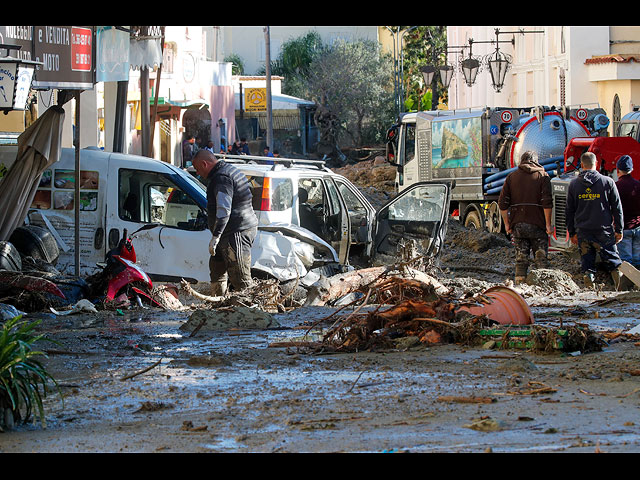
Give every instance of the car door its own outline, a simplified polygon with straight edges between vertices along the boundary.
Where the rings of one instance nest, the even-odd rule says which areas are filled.
[[[385,263],[397,261],[401,254],[401,250],[407,242],[414,241],[419,254],[434,257],[440,253],[446,233],[452,185],[448,183],[426,182],[420,182],[409,187],[380,209],[376,215],[375,238],[370,256],[374,263],[381,262]]]
[[[299,210],[300,226],[311,231],[331,245],[338,253],[340,262],[347,263],[350,245],[350,225],[346,206],[338,191],[338,188],[329,176],[301,175],[298,180]]]
[[[346,178],[339,176],[332,176],[344,201],[348,212],[351,231],[351,241],[352,245],[369,245],[372,241],[372,231],[376,215],[376,211],[363,194],[350,182]]]

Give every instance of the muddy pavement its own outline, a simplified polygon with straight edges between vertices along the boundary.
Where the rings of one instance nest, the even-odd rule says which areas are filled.
[[[51,392],[45,400],[47,426],[27,424],[0,434],[0,452],[557,452],[640,452],[640,348],[636,337],[624,334],[639,324],[640,291],[613,292],[604,280],[595,290],[585,290],[577,275],[576,259],[555,253],[548,273],[528,278],[531,284],[515,287],[530,305],[537,325],[558,326],[577,322],[607,336],[604,349],[592,353],[491,348],[487,345],[439,344],[431,345],[398,343],[396,348],[378,352],[316,353],[291,345],[300,340],[318,339],[335,320],[336,307],[303,307],[262,319],[251,329],[247,311],[218,330],[212,323],[196,331],[187,327],[195,312],[209,310],[196,301],[180,312],[146,309],[61,316],[40,312],[40,330],[57,343],[45,346],[49,355],[45,363],[58,382],[65,400]],[[437,278],[459,294],[480,292],[495,284],[512,285],[512,246],[502,237],[467,231],[453,223]]]

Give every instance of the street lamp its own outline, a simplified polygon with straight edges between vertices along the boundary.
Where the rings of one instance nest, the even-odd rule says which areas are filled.
[[[447,63],[439,67],[440,76],[442,84],[444,85],[445,89],[448,89],[452,79],[454,72],[454,67],[450,64]]]
[[[492,81],[492,85],[496,92],[500,92],[504,84],[507,72],[511,65],[510,56],[500,51],[497,46],[495,52],[487,58],[487,62]]]
[[[460,67],[464,77],[466,83],[469,87],[473,86],[476,80],[477,75],[480,69],[481,64],[479,60],[475,57],[470,54],[467,58],[463,59],[460,63]]]
[[[36,65],[42,65],[42,63],[8,56],[0,59],[0,110],[3,110],[5,114],[12,110],[25,110]],[[17,45],[0,44],[0,49],[4,49],[8,50],[13,49],[18,50],[22,47]]]
[[[426,65],[422,67],[421,66],[420,70],[422,73],[424,80],[426,86],[427,86],[431,85],[434,75],[436,71],[436,67],[432,65]]]

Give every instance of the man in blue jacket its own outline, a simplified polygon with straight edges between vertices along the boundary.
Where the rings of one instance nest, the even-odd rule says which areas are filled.
[[[578,177],[572,180],[569,186],[566,203],[566,213],[567,227],[572,243],[579,246],[581,255],[581,266],[584,276],[585,286],[592,287],[594,281],[596,253],[600,255],[601,260],[605,263],[605,267],[611,274],[616,290],[619,286],[622,274],[618,271],[621,261],[616,245],[622,238],[623,224],[623,212],[620,197],[614,181],[609,177],[600,174],[596,169],[596,156],[591,152],[586,152],[581,157],[581,172]]]

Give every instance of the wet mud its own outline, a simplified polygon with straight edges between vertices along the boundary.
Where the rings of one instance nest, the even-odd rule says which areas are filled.
[[[507,237],[466,229],[451,220],[441,259],[432,274],[458,297],[480,294],[493,285],[515,288],[529,305],[537,325],[556,327],[581,324],[606,336],[606,346],[599,351],[537,351],[524,348],[497,348],[491,344],[423,344],[406,337],[387,350],[338,353],[312,351],[297,346],[300,342],[319,341],[336,320],[335,313],[349,314],[357,307],[301,307],[277,314],[230,306],[215,309],[194,299],[180,297],[185,308],[173,311],[137,307],[123,311],[79,312],[67,315],[39,312],[28,315],[42,320],[38,330],[56,343],[41,346],[48,354],[45,364],[58,383],[62,397],[54,390],[45,397],[46,423],[19,425],[0,434],[0,453],[61,452],[237,453],[336,452],[473,452],[560,452],[583,453],[640,451],[640,343],[633,334],[639,322],[640,292],[631,287],[616,293],[605,274],[597,275],[595,289],[583,287],[576,254],[550,253],[549,269],[531,271],[525,284],[513,285],[514,248]],[[374,178],[388,182],[382,174]]]
[[[45,398],[47,427],[36,424],[21,425],[0,435],[0,452],[483,452],[634,452],[640,448],[639,406],[640,402],[640,349],[637,342],[613,338],[602,351],[585,354],[578,352],[533,352],[520,349],[494,349],[446,344],[426,346],[409,342],[389,351],[340,354],[312,354],[300,348],[272,346],[319,338],[336,318],[325,321],[338,307],[304,307],[285,313],[257,316],[258,328],[247,328],[248,314],[239,309],[236,316],[224,316],[195,304],[176,312],[137,308],[122,312],[79,313],[65,316],[41,313],[41,331],[57,343],[49,346],[46,364],[58,382],[65,402],[53,391]],[[638,292],[580,291],[551,297],[546,293],[551,284],[547,279],[545,284],[516,287],[531,306],[537,325],[554,325],[580,322],[600,331],[627,332],[638,324]],[[441,277],[446,286],[462,290],[482,290],[495,283],[480,277]],[[189,324],[205,318],[213,328],[189,329]],[[263,324],[265,317],[276,321],[268,325]]]

